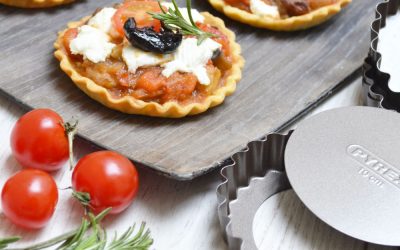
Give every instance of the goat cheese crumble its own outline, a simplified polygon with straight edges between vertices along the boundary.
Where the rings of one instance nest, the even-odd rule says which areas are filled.
[[[112,50],[116,45],[109,42],[109,38],[107,34],[100,30],[88,25],[84,25],[78,28],[78,33],[77,37],[72,40],[70,44],[70,49],[72,54],[78,54],[83,55],[83,57],[95,63],[105,61],[107,57],[111,54]]]
[[[116,12],[116,9],[107,7],[108,8],[104,8],[97,13],[88,21],[88,25],[89,25],[102,31],[106,33],[107,33],[111,30],[112,26],[112,18]]]
[[[269,5],[264,2],[265,1],[259,0],[250,0],[250,9],[252,13],[257,15],[265,17],[266,16],[276,18],[280,18],[280,14],[277,6]]]
[[[146,52],[136,48],[130,45],[123,47],[122,53],[122,57],[127,66],[129,71],[134,73],[139,67],[159,65],[168,61],[172,59],[172,56],[169,54],[164,55],[162,54],[158,54],[150,52]]]
[[[181,44],[178,48],[173,55],[174,59],[164,65],[165,68],[162,72],[163,75],[167,77],[171,76],[176,71],[192,73],[196,76],[199,82],[204,85],[210,85],[210,80],[207,73],[206,66],[207,62],[211,59],[215,51],[221,49],[222,45],[209,38],[205,39],[199,46],[197,38],[184,38]]]

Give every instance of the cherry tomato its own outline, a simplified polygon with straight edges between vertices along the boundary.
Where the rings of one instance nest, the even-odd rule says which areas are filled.
[[[47,173],[43,171],[34,169],[27,169],[19,172],[7,180],[2,190],[1,197],[3,213],[14,223],[25,228],[36,229],[44,227],[53,215],[58,199],[58,192],[56,184],[51,176]]]
[[[138,175],[135,166],[125,157],[117,153],[110,151],[98,151],[85,156],[79,160],[73,171],[72,178],[72,186],[75,191],[90,193],[90,206],[96,214],[107,208],[112,207],[112,209],[110,213],[115,214],[119,213],[126,209],[132,202],[137,192],[139,183]]]
[[[50,171],[58,170],[64,165],[68,158],[69,154],[68,139],[63,126],[63,119],[54,111],[47,109],[36,109],[22,116],[14,126],[11,136],[11,146],[12,152],[16,160],[23,166],[27,168],[32,168]]]
[[[121,36],[124,36],[124,29],[123,27],[127,19],[131,17],[134,17],[138,27],[153,27],[156,31],[160,31],[161,27],[161,23],[158,19],[153,19],[147,12],[161,12],[161,11],[157,1],[130,0],[125,2],[116,12],[113,17],[113,22],[114,26]]]

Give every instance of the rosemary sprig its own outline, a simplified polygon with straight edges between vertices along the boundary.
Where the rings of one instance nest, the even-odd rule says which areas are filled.
[[[202,30],[197,26],[193,19],[191,11],[191,0],[186,0],[187,10],[190,23],[185,19],[180,11],[178,6],[175,0],[172,0],[172,3],[175,9],[169,8],[165,11],[159,0],[158,2],[162,13],[149,13],[153,18],[161,21],[166,28],[180,32],[184,35],[192,35],[197,37],[198,41],[198,46],[206,39],[211,37],[215,37],[216,35]]]
[[[106,233],[104,231],[99,225],[94,215],[90,213],[88,215],[90,222],[85,218],[83,220],[81,226],[78,230],[78,233],[70,240],[65,242],[56,249],[60,250],[75,250],[104,249],[105,242],[105,237],[101,236]],[[86,235],[89,229],[89,224],[93,229],[92,233],[87,236]]]
[[[12,237],[0,239],[0,249],[4,249],[8,247],[9,244],[19,241],[21,238],[17,236],[13,236],[15,237]]]
[[[134,236],[135,226],[130,227],[119,238],[116,233],[112,241],[108,242],[106,231],[100,226],[100,222],[111,210],[111,208],[106,209],[96,216],[89,212],[86,217],[82,219],[82,222],[79,228],[71,232],[59,236],[44,242],[23,248],[13,249],[8,250],[39,250],[55,246],[61,244],[55,249],[60,250],[147,250],[152,245],[153,241],[150,235],[150,231],[145,229],[145,223],[143,223],[137,233]],[[4,249],[9,244],[19,240],[19,237],[15,237],[2,240],[0,240],[0,249]]]
[[[132,237],[131,237],[135,229],[135,225],[134,224],[131,228],[130,226],[127,231],[119,237],[115,234],[114,238],[111,243],[107,245],[106,249],[109,250],[143,250],[147,249],[152,245],[153,241],[153,240],[150,236],[150,231],[147,229],[145,232],[145,224],[143,221],[138,232]]]
[[[90,223],[88,224],[86,229],[84,231],[82,228],[82,224],[84,224],[84,222],[82,222],[82,223],[79,229],[74,230],[53,238],[49,240],[29,246],[30,247],[7,249],[10,250],[38,250],[45,249],[58,244],[63,243],[60,247],[65,244],[68,244],[65,242],[72,242],[76,241],[79,235],[80,234],[84,234],[90,229],[91,225]],[[111,208],[109,208],[104,210],[95,217],[96,224],[97,223],[99,223],[111,210]],[[84,217],[83,221],[87,221]]]

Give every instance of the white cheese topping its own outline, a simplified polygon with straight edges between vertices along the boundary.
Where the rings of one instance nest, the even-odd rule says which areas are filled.
[[[399,47],[400,35],[399,31],[400,29],[400,15],[395,15],[387,17],[385,28],[381,29],[379,33],[378,52],[382,53],[382,57],[380,66],[380,70],[390,74],[389,87],[392,91],[396,92],[400,92],[400,72],[399,68],[400,62],[400,45]]]
[[[70,47],[72,54],[81,54],[87,59],[95,63],[102,62],[100,61],[105,61],[107,57],[111,54],[112,50],[115,46],[115,44],[109,42],[109,38],[107,34],[100,30],[92,27],[88,25],[84,25],[78,28],[78,33],[77,37],[72,40],[70,44]]]
[[[136,71],[139,67],[148,66],[159,65],[168,61],[172,60],[172,56],[170,54],[162,55],[164,54],[159,54],[148,52],[143,51],[134,47],[130,45],[123,47],[122,53],[122,57],[128,67],[128,70],[132,72],[136,72]]]
[[[265,1],[259,0],[250,0],[250,9],[252,13],[261,16],[266,16],[276,18],[280,18],[280,14],[277,6],[269,5],[264,2]]]
[[[116,9],[112,8],[104,8],[97,13],[88,21],[88,25],[101,30],[106,33],[108,33],[112,27],[112,18],[116,11]]]
[[[216,50],[220,49],[222,45],[209,38],[204,40],[199,46],[197,38],[184,38],[181,44],[174,53],[165,55],[148,52],[143,51],[130,45],[124,47],[122,51],[122,57],[127,66],[129,71],[134,72],[140,67],[159,65],[165,69],[161,72],[166,77],[170,77],[173,73],[178,71],[182,72],[193,73],[201,84],[205,85],[209,85],[211,81],[208,76],[206,66]],[[88,25],[84,25],[79,28],[77,37],[71,41],[70,46],[72,54],[81,54],[87,59],[95,63],[105,61],[116,45],[110,42],[110,38],[107,34],[112,27],[112,18],[116,10],[113,8],[104,8],[88,21]],[[196,10],[192,9],[192,16],[195,22],[204,22],[204,17]],[[189,20],[186,8],[180,8],[181,13],[188,22]],[[164,6],[171,7],[172,3],[163,3]]]
[[[200,14],[201,13],[197,10],[192,8],[191,10],[192,16],[194,22],[198,22],[203,23],[204,21],[204,16]],[[190,24],[190,21],[188,13],[187,8],[179,8],[180,11],[185,20],[189,22]],[[168,2],[163,2],[162,5],[168,8],[170,8],[174,9],[174,5],[172,3]]]
[[[165,77],[169,77],[174,73],[178,71],[183,72],[193,73],[201,84],[205,85],[209,85],[211,81],[208,76],[207,71],[205,66],[212,57],[213,53],[217,50],[221,48],[222,45],[209,38],[205,40],[199,45],[197,44],[198,40],[195,38],[184,38],[182,43],[174,53],[165,55],[148,52],[145,52],[130,45],[123,48],[122,55],[123,59],[127,65],[130,72],[135,72],[140,67],[159,65],[165,69],[161,72]]]
[[[174,53],[173,55],[174,59],[164,65],[165,68],[162,72],[163,75],[167,77],[171,76],[176,71],[192,73],[196,76],[199,82],[204,85],[210,85],[210,80],[207,73],[206,66],[207,62],[211,59],[214,52],[215,51],[221,48],[221,44],[220,44],[209,38],[205,40],[198,46],[198,40],[195,38],[184,38],[182,43]]]

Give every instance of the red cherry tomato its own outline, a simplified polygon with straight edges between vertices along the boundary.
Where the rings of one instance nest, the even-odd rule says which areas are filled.
[[[63,119],[54,111],[47,109],[36,109],[22,116],[14,126],[11,136],[11,146],[12,152],[16,160],[23,166],[27,168],[32,168],[50,171],[58,170],[64,165],[68,158],[69,154],[68,139],[63,126]]]
[[[125,2],[116,12],[113,17],[113,22],[114,26],[121,36],[124,36],[124,29],[123,27],[127,19],[131,17],[135,18],[136,24],[137,22],[138,27],[153,27],[156,31],[160,31],[161,27],[161,22],[158,20],[152,18],[147,12],[161,12],[158,2],[154,1],[136,0],[131,0]]]
[[[19,172],[7,180],[2,190],[1,197],[3,213],[14,223],[25,228],[36,229],[44,227],[53,215],[58,199],[58,192],[56,184],[50,175],[43,171],[32,169],[27,169]]]
[[[90,193],[90,206],[96,214],[107,208],[112,207],[112,209],[110,213],[115,214],[119,213],[126,209],[132,202],[137,192],[139,183],[138,175],[135,166],[125,157],[117,153],[110,151],[100,151],[89,154],[80,159],[74,169],[72,176],[72,186],[75,191]]]

